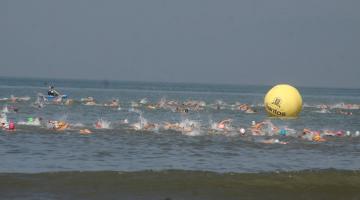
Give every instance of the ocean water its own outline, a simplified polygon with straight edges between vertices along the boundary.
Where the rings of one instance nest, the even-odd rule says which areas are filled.
[[[217,199],[222,196],[237,200],[241,192],[255,193],[256,188],[260,188],[265,192],[263,196],[241,196],[245,199],[262,199],[272,192],[287,191],[270,197],[274,199],[287,199],[300,191],[305,191],[303,198],[318,197],[314,199],[359,199],[360,137],[355,134],[360,128],[360,109],[346,109],[346,104],[360,105],[360,89],[298,88],[302,95],[304,104],[303,110],[298,118],[288,120],[269,118],[264,111],[263,102],[264,95],[272,86],[251,86],[196,84],[61,80],[0,78],[0,107],[8,109],[7,118],[16,122],[16,131],[12,132],[0,129],[0,171],[2,179],[0,190],[6,198],[24,199],[83,198],[100,198],[100,196],[92,196],[88,187],[95,188],[100,187],[99,192],[108,194],[107,199],[118,199],[113,190],[119,189],[118,195],[123,195],[121,199],[213,199]],[[292,128],[296,132],[291,136],[272,135],[254,136],[249,133],[252,121],[260,122],[269,119],[275,126]],[[41,108],[34,104],[40,92],[45,94],[49,84],[55,85],[57,90],[74,100],[73,104],[68,105],[45,102]],[[180,106],[189,100],[200,101],[204,103],[201,110],[190,109],[189,112],[177,112],[172,108],[162,108],[152,109],[146,106],[175,100]],[[322,131],[327,130],[340,131],[345,135],[341,136],[326,137],[326,142],[309,141],[299,137],[304,128]],[[192,133],[163,129],[164,122],[175,123],[195,123],[197,127]],[[232,121],[232,130],[227,132],[213,130],[214,123],[229,117]],[[57,131],[47,127],[48,120],[61,120],[70,124],[70,128],[63,131]],[[236,109],[237,102],[251,105],[257,112],[253,114],[248,114]],[[41,126],[32,126],[20,124],[28,118],[42,117]],[[136,129],[132,124],[143,124],[146,121],[156,124],[156,128],[150,130]],[[92,106],[85,105],[79,100],[89,96],[97,100],[98,105]],[[94,123],[100,119],[110,124],[107,129],[96,129]],[[30,100],[14,102],[7,100],[11,95],[18,97],[30,97]],[[264,144],[262,140],[277,139],[288,144]],[[105,106],[113,99],[119,99],[120,108]],[[63,195],[60,184],[68,184],[69,180],[63,177],[71,179],[72,185],[63,188],[64,191],[75,191]],[[330,106],[329,113],[321,113],[319,107],[324,104]],[[93,134],[82,135],[78,130],[88,128]],[[239,132],[239,128],[247,129],[247,134],[242,136]],[[95,185],[98,178],[105,186]],[[134,182],[142,178],[144,183],[139,185]],[[183,177],[187,177],[191,183],[185,184]],[[180,192],[172,196],[175,187]],[[351,112],[351,115],[340,114],[340,112]],[[297,179],[285,179],[294,175]],[[123,182],[124,176],[131,180]],[[324,180],[335,181],[334,185]],[[45,188],[42,194],[38,187]],[[79,186],[73,182],[87,185]],[[249,179],[250,183],[241,182]],[[112,183],[118,187],[111,188]],[[342,187],[341,191],[333,190]]]

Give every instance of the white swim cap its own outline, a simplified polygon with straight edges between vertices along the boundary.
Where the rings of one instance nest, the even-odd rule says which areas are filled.
[[[355,133],[355,136],[359,136],[360,134],[359,130],[358,132],[357,130]]]
[[[350,136],[351,132],[350,134],[350,131],[346,131],[346,135],[349,136]]]
[[[240,133],[243,134],[246,132],[244,128],[240,128]]]
[[[252,125],[255,125],[257,123],[254,121],[252,121]]]

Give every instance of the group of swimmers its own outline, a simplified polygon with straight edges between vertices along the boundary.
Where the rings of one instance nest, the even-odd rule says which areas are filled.
[[[15,131],[16,130],[15,127],[15,123],[12,119],[8,120],[6,115],[5,113],[1,113],[0,117],[0,121],[1,127],[3,130],[11,131]]]
[[[182,133],[188,135],[198,135],[205,132],[212,134],[234,135],[247,136],[289,136],[298,137],[307,140],[318,142],[324,142],[328,136],[359,136],[359,130],[351,134],[346,131],[339,131],[327,130],[319,131],[311,130],[306,128],[300,131],[295,130],[287,127],[277,127],[271,121],[267,120],[257,123],[253,121],[248,127],[233,127],[233,119],[224,119],[220,121],[212,123],[209,128],[203,128],[199,122],[188,120],[184,120],[180,122],[171,122],[155,123],[149,122],[140,114],[139,121],[131,124],[127,119],[112,123],[100,119],[94,123],[92,128],[86,128],[83,126],[75,126],[68,122],[61,120],[53,120],[45,121],[40,118],[28,118],[27,121],[22,121],[15,123],[14,120],[7,120],[6,113],[9,109],[18,113],[18,108],[14,106],[6,106],[1,114],[0,121],[3,130],[15,132],[15,124],[22,126],[40,126],[45,127],[50,130],[60,131],[69,130],[75,130],[82,134],[89,134],[93,133],[94,129],[107,129],[111,128],[111,124],[115,125],[119,124],[123,127],[137,131],[150,131],[169,130]],[[235,104],[229,105],[222,101],[217,101],[212,104],[208,104],[204,101],[190,100],[182,102],[174,100],[167,100],[163,97],[158,103],[151,103],[145,98],[138,101],[134,101],[130,103],[132,109],[144,108],[150,110],[163,109],[181,113],[198,112],[209,108],[217,110],[229,109],[250,114],[257,113],[253,105],[236,102]],[[51,103],[65,105],[71,105],[75,103],[79,103],[86,106],[107,106],[113,108],[121,109],[119,99],[114,99],[105,103],[100,103],[94,98],[89,96],[78,101],[68,98],[62,98],[59,92],[54,89],[54,87],[50,87],[47,95],[55,98],[48,101],[43,95],[39,95],[34,104],[40,108],[44,107],[44,104]],[[356,104],[338,104],[333,106],[320,104],[316,106],[322,112],[330,112],[329,109],[337,109],[337,113],[351,115],[348,109],[360,109],[360,106]],[[2,98],[0,101],[4,101],[14,103],[29,101],[31,97],[16,97],[12,95],[10,98]],[[287,144],[279,139],[271,138],[261,141],[265,143],[272,143]],[[345,111],[340,109],[346,109]]]
[[[150,103],[145,97],[139,101],[134,101],[130,102],[130,107],[135,108],[144,108],[151,110],[163,109],[181,113],[198,112],[202,111],[206,109],[224,110],[226,109],[235,111],[239,111],[243,112],[247,114],[252,114],[257,113],[257,109],[254,107],[261,107],[264,105],[252,105],[244,103],[236,102],[233,104],[228,104],[222,101],[218,100],[211,104],[208,104],[204,101],[193,100],[189,100],[182,102],[174,100],[169,100],[162,98],[159,102],[155,103]],[[55,98],[48,99],[45,95],[39,93],[36,101],[32,104],[36,107],[41,108],[48,104],[69,105],[80,104],[88,106],[104,106],[114,108],[121,110],[120,100],[114,99],[104,103],[99,103],[95,98],[90,96],[76,100],[69,98],[63,98],[63,96],[51,86],[48,91],[48,95]],[[311,106],[304,103],[304,107],[313,107],[319,109],[314,111],[320,113],[332,113],[344,115],[354,115],[350,110],[355,110],[360,109],[360,104],[351,104],[339,103],[341,104],[329,105],[323,104]],[[0,99],[0,101],[14,103],[28,101],[30,100],[30,97],[16,97],[12,95],[10,98],[4,98]]]
[[[274,137],[286,137],[284,136],[300,138],[308,141],[319,142],[325,142],[328,137],[342,137],[349,136],[356,137],[360,136],[359,131],[355,131],[352,135],[349,131],[329,130],[325,130],[319,131],[306,128],[300,131],[295,130],[287,127],[279,127],[275,125],[269,120],[262,121],[257,123],[253,120],[250,126],[236,127],[232,126],[233,120],[231,119],[225,119],[212,123],[209,128],[201,127],[200,122],[189,120],[187,119],[180,122],[171,123],[173,122],[154,123],[148,121],[140,114],[138,122],[130,123],[127,119],[112,123],[101,119],[98,120],[94,123],[92,128],[87,128],[82,125],[71,124],[63,120],[53,120],[45,121],[40,118],[28,118],[27,121],[21,121],[17,123],[18,125],[29,126],[38,126],[45,127],[50,130],[61,132],[66,130],[71,131],[77,131],[81,134],[92,134],[97,129],[112,129],[112,125],[119,125],[124,128],[132,130],[146,132],[173,131],[192,136],[201,135],[205,133],[212,134],[219,134],[229,136],[263,136],[259,142],[270,144],[276,143],[279,144],[288,144],[286,142]],[[15,122],[12,120],[7,120],[6,113],[1,113],[0,121],[3,130],[14,132],[15,130]]]
[[[222,101],[218,100],[211,104],[207,104],[205,101],[193,100],[189,100],[181,102],[174,100],[169,100],[162,98],[159,102],[155,103],[150,103],[145,97],[139,101],[134,101],[130,102],[130,107],[135,108],[145,108],[151,110],[163,109],[181,113],[198,112],[202,111],[206,109],[222,110],[229,109],[227,110],[239,111],[243,112],[247,114],[253,114],[258,112],[255,107],[263,107],[263,104],[256,105],[252,105],[245,103],[236,102],[233,104],[228,104]],[[64,99],[60,97],[51,101],[46,103],[62,104],[67,105],[80,104],[88,106],[105,106],[115,108],[120,110],[121,108],[120,101],[117,99],[113,99],[108,102],[103,103],[99,103],[94,97],[89,96],[85,98],[81,98],[79,101],[72,99],[68,98]],[[349,104],[342,103],[338,104],[332,105],[327,105],[323,104],[311,106],[305,104],[304,107],[313,107],[321,110],[314,111],[320,113],[332,113],[346,115],[351,115],[353,114],[350,110],[360,109],[360,105],[356,104]]]

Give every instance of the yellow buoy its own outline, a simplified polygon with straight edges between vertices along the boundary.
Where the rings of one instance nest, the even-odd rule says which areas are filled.
[[[302,106],[302,98],[300,94],[297,89],[292,86],[285,84],[275,85],[272,89],[269,90],[264,99],[264,102],[265,108],[267,112],[270,116],[285,117],[295,117],[301,112]]]

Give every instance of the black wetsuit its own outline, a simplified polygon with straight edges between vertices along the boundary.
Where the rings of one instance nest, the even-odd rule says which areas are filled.
[[[51,89],[51,90],[48,91],[48,95],[51,96],[55,96],[53,97],[58,96],[57,92],[55,92],[55,91]]]

